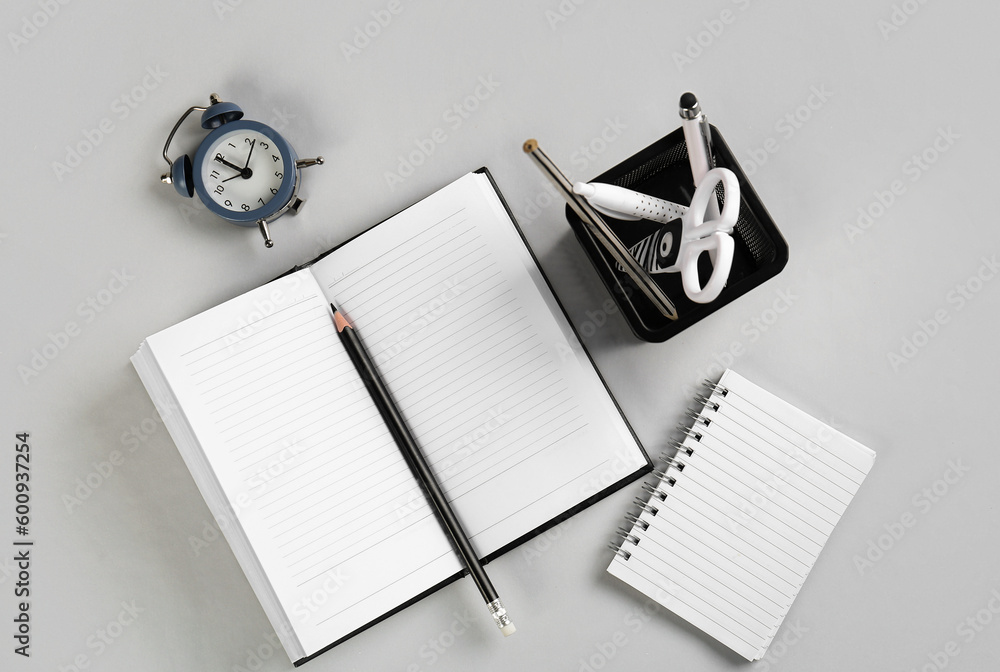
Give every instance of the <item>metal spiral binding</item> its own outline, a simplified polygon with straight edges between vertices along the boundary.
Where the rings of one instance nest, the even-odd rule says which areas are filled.
[[[717,383],[713,383],[713,382],[705,378],[704,384],[715,393],[720,395],[724,397],[728,395],[729,390],[723,386]]]
[[[694,398],[697,401],[703,404],[708,407],[711,407],[713,411],[719,411],[720,405],[709,397],[701,394],[696,394]]]
[[[689,418],[693,419],[695,423],[700,423],[708,427],[711,423],[711,420],[703,415],[698,411],[691,409],[686,409],[685,413]]]
[[[624,516],[626,520],[634,525],[641,527],[643,531],[648,530],[649,525],[648,521],[646,521],[640,518],[639,515],[630,512]]]
[[[634,535],[627,529],[623,527],[618,527],[616,530],[616,534],[623,539],[623,543],[626,542],[632,543],[634,545],[638,545],[640,541],[640,538]]]
[[[676,484],[676,479],[668,474],[665,470],[654,469],[651,473],[662,481],[665,481],[672,487]]]
[[[615,552],[615,554],[620,556],[626,561],[630,559],[631,555],[632,554],[611,542],[609,542],[608,547]]]
[[[639,507],[643,511],[650,513],[652,516],[656,516],[660,510],[649,502],[639,497],[637,497],[633,500],[633,504]]]
[[[653,484],[646,482],[642,483],[642,489],[646,492],[652,496],[657,497],[661,501],[665,501],[668,495]]]
[[[665,453],[661,453],[661,457],[667,464],[667,468],[673,468],[679,471],[683,471],[685,464],[676,459],[676,455],[669,455]]]
[[[675,440],[671,440],[670,445],[678,450],[678,452],[682,451],[691,457],[694,453],[693,449],[685,445],[681,442],[674,439]]]
[[[677,427],[687,436],[696,440],[700,442],[702,438],[702,434],[694,430],[693,427],[688,427],[679,424]]]

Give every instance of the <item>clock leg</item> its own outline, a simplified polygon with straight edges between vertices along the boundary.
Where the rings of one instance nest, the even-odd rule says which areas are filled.
[[[325,162],[323,156],[319,156],[311,159],[297,159],[294,166],[298,169],[315,165],[321,165]]]
[[[257,223],[260,231],[264,239],[265,243],[265,247],[270,248],[273,246],[273,242],[270,236],[269,229],[266,220],[260,219]]]

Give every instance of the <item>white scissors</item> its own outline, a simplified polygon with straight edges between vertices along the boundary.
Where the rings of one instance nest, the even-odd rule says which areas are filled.
[[[689,207],[609,184],[577,182],[573,191],[585,197],[596,210],[613,218],[625,220],[645,219],[665,224],[660,230],[637,243],[628,251],[650,273],[679,272],[685,293],[693,302],[708,303],[716,299],[724,287],[730,274],[735,246],[731,234],[738,218],[740,199],[739,183],[734,173],[727,168],[715,168],[707,172],[695,192]],[[715,199],[715,188],[721,182],[725,201],[719,218],[705,220],[710,199]],[[699,257],[706,251],[714,269],[707,283],[701,287],[697,266]]]

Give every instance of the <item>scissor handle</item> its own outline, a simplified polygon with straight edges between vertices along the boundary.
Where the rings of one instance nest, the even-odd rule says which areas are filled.
[[[738,217],[740,202],[740,190],[738,180],[734,172],[726,168],[719,167],[708,171],[695,191],[688,213],[690,220],[684,234],[685,239],[692,240],[706,237],[718,231],[729,233],[733,230]],[[719,218],[705,221],[709,198],[715,198],[715,188],[720,182],[723,186],[725,201]]]
[[[707,237],[687,242],[681,252],[682,258],[679,264],[683,288],[688,298],[697,303],[709,303],[717,298],[727,282],[731,269],[735,245],[731,236],[727,232],[718,231]],[[708,252],[713,266],[712,274],[704,287],[700,286],[697,266],[699,257],[704,252]]]

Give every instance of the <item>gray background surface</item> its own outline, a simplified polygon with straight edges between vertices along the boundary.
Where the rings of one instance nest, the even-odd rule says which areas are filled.
[[[997,508],[998,307],[996,195],[998,4],[901,1],[817,3],[714,0],[706,3],[577,2],[241,2],[101,3],[13,0],[1,9],[3,217],[0,221],[0,282],[3,320],[0,488],[0,667],[6,670],[289,670],[288,656],[268,644],[271,627],[197,490],[128,360],[144,337],[276,276],[483,164],[490,168],[549,277],[639,436],[654,456],[666,445],[688,402],[684,391],[727,365],[878,451],[875,467],[835,531],[764,661],[754,667],[604,573],[612,531],[639,488],[638,482],[489,565],[519,628],[508,641],[495,634],[471,582],[459,581],[307,664],[310,670],[610,669],[985,670],[1000,664],[1000,513]],[[573,178],[589,179],[678,127],[677,96],[692,89],[740,159],[790,246],[791,261],[780,275],[665,344],[640,344],[619,315],[602,312],[608,297],[520,144],[533,136]],[[326,155],[327,165],[304,172],[302,213],[274,224],[275,248],[265,250],[257,233],[218,220],[160,183],[162,143],[180,113],[215,91],[282,132],[302,156]],[[32,433],[32,657],[14,656],[14,433]],[[437,129],[447,136],[405,180],[385,177]],[[464,117],[454,115],[484,79],[494,84]],[[84,147],[103,128],[90,152],[73,161],[68,148]],[[190,131],[171,151],[192,150],[198,134]]]

